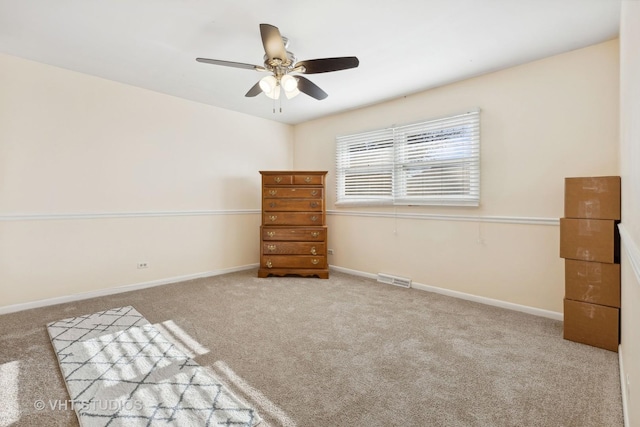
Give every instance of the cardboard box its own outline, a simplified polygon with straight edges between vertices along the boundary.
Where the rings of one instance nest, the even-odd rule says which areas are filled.
[[[612,264],[565,259],[565,296],[567,299],[586,302],[620,308],[620,264]]]
[[[619,337],[619,309],[590,303],[576,301],[564,299],[564,339],[573,341],[616,352],[618,351]]]
[[[569,218],[602,219],[621,220],[621,180],[619,176],[607,176],[605,177],[565,178],[564,201],[564,217]]]
[[[616,220],[576,219],[560,218],[560,257],[569,259],[573,259],[587,261],[609,263],[619,263],[619,234]]]

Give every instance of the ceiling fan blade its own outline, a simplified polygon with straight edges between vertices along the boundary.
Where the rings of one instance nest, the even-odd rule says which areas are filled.
[[[258,81],[245,95],[245,97],[254,97],[261,93],[262,91],[262,89],[260,87],[260,82]]]
[[[277,27],[267,24],[260,24],[260,31],[265,52],[269,59],[279,59],[283,62],[287,60],[287,54],[282,37]]]
[[[297,85],[298,90],[318,100],[321,100],[327,98],[328,94],[325,92],[312,82],[304,77],[300,76],[295,77],[298,81],[298,87]]]
[[[351,56],[353,57],[346,57],[328,58],[309,60],[301,61],[295,64],[295,68],[302,66],[305,68],[304,74],[312,74],[329,72],[355,68],[359,66],[359,61],[357,57]]]
[[[218,65],[232,67],[236,68],[249,69],[261,71],[265,71],[265,68],[261,66],[243,63],[220,60],[204,58],[196,58],[196,61],[203,63]]]

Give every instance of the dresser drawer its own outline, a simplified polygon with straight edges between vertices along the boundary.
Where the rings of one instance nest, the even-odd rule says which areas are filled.
[[[263,255],[261,258],[261,267],[267,269],[274,268],[285,268],[326,269],[327,267],[326,259],[324,256],[300,255]]]
[[[267,227],[262,227],[262,239],[265,241],[301,241],[322,242],[326,242],[326,228],[322,227],[314,228],[305,228]]]
[[[291,185],[293,182],[293,175],[287,174],[264,174],[263,177],[263,185]]]
[[[269,187],[263,189],[263,198],[312,198],[323,199],[323,188],[303,187],[297,187],[293,188],[289,187]]]
[[[325,255],[326,248],[324,242],[263,242],[262,251],[264,255]]]
[[[270,211],[287,211],[304,212],[308,211],[312,212],[319,211],[323,211],[323,204],[321,199],[300,200],[294,199],[265,199],[264,202],[263,208],[265,212]]]
[[[324,212],[319,212],[315,213],[311,212],[272,212],[263,214],[263,225],[270,225],[324,225]]]
[[[324,175],[320,175],[314,174],[315,175],[307,174],[295,174],[293,177],[293,183],[297,185],[324,185]]]

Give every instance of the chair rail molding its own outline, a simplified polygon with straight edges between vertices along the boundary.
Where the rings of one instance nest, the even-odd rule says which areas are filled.
[[[403,213],[387,212],[351,211],[341,210],[327,210],[327,215],[342,216],[376,217],[383,218],[409,219],[445,221],[483,222],[488,223],[522,224],[554,226],[559,226],[559,218],[507,216],[462,215],[452,214]]]
[[[127,218],[162,217],[185,216],[200,216],[233,215],[260,214],[260,209],[231,209],[229,210],[196,210],[174,211],[146,211],[124,212],[102,212],[80,213],[48,213],[0,214],[0,221],[32,221],[55,220],[70,220],[93,219]]]

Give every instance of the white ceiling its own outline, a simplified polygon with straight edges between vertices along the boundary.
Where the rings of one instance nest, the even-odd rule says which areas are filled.
[[[410,94],[448,83],[608,40],[618,36],[621,0],[402,0],[379,2],[362,0],[0,0],[0,52],[272,120],[292,124]],[[262,94],[250,99],[243,96],[264,74],[255,71],[197,63],[196,56],[262,65],[264,52],[259,31],[259,23],[273,24],[290,40],[289,48],[299,60],[343,56],[358,56],[361,65],[355,69],[306,76],[330,95],[321,102],[303,94],[291,100],[281,100],[282,113],[273,113],[274,102]]]

